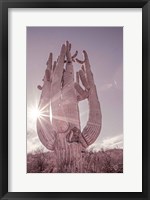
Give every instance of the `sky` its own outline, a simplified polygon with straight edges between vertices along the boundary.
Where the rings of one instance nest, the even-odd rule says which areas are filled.
[[[38,105],[40,97],[41,91],[37,89],[37,85],[42,85],[42,80],[46,67],[46,63],[50,52],[52,52],[55,60],[59,56],[61,46],[68,40],[72,45],[72,55],[78,49],[78,54],[77,58],[83,60],[82,50],[86,50],[88,54],[92,70],[100,104],[101,105],[102,119],[102,129],[99,136],[95,142],[91,147],[94,150],[98,150],[101,148],[123,148],[123,27],[27,27],[26,34],[27,32],[27,52],[27,67],[26,71],[27,85],[27,152],[32,152],[43,146],[38,138],[36,128],[36,121],[29,113]],[[83,129],[88,119],[88,106],[87,101],[79,103],[81,127]],[[79,64],[75,63],[74,65],[75,70],[79,70]]]

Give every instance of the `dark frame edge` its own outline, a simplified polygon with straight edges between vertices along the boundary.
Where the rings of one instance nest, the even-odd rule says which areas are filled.
[[[148,43],[148,64],[149,68],[148,71],[149,69],[148,74],[148,78],[149,76],[150,78],[150,42],[150,38],[149,36]],[[148,2],[148,35],[150,36],[150,2]],[[148,159],[149,157],[148,162],[148,169],[150,169],[150,145],[148,145]],[[149,90],[148,97],[148,102],[150,102],[150,80],[149,78],[148,87],[148,92]],[[150,122],[150,103],[148,105],[148,111],[149,115],[148,118],[148,122]],[[148,184],[150,187],[150,170],[148,173]],[[148,196],[150,200],[150,190],[148,190]],[[150,133],[150,125],[149,123],[148,132],[148,133]],[[148,135],[148,141],[150,141],[150,134],[149,134]]]
[[[149,126],[148,128],[149,123],[148,116],[149,118],[148,106],[148,102],[149,96],[148,98],[149,86],[149,81],[148,77],[149,73],[148,74],[149,68],[148,69],[149,63],[149,46],[148,41],[150,31],[149,33],[149,31],[150,25],[149,27],[149,22],[150,14],[149,16],[150,8],[150,2],[147,3],[147,4],[143,6],[142,11],[143,11],[142,14],[142,132],[143,136],[142,141],[142,160],[144,164],[144,166],[142,163],[142,190],[147,198],[145,199],[149,199],[150,197],[148,187],[149,183],[148,183],[150,179],[149,178],[149,173],[148,169],[149,169],[148,163],[149,161],[148,156],[150,155],[149,151],[150,149],[148,144],[149,138],[148,131],[149,133]]]
[[[2,1],[4,6],[8,8],[99,8],[97,7],[106,8],[141,8],[150,0],[91,0],[93,1],[89,0],[42,0],[44,1],[38,0],[0,0],[1,1]]]
[[[2,110],[2,3],[0,0],[0,110]],[[0,112],[0,134],[1,132],[0,137],[0,163],[2,163],[2,112]],[[3,182],[1,178],[0,181],[0,196],[1,198],[3,194],[2,190],[3,192],[2,186]],[[0,177],[2,177],[2,165],[0,165]]]
[[[148,110],[147,115],[148,113],[147,122],[148,123],[147,126],[148,127],[147,134],[148,132],[147,137],[148,137],[147,140],[147,149],[148,147],[147,152],[148,152],[147,155],[147,174],[148,172],[147,177],[147,186],[149,186],[150,188],[150,144],[149,146],[150,138],[150,0],[147,4],[148,9],[147,7],[148,12],[147,15],[148,15],[147,18],[147,64],[148,68],[147,77],[147,86],[148,84],[147,93],[147,112]],[[148,191],[147,191],[148,193],[148,199],[150,199],[150,191],[147,187]]]
[[[6,5],[5,7],[3,1],[0,1],[1,17],[0,21],[1,33],[1,66],[0,71],[1,69],[0,78],[1,78],[0,81],[1,81],[0,88],[1,89],[0,97],[1,103],[0,101],[1,115],[0,126],[1,130],[0,139],[1,152],[0,156],[1,166],[1,186],[0,197],[3,196],[8,193],[8,17]]]
[[[29,199],[50,199],[48,198],[55,199],[59,199],[63,200],[70,197],[72,200],[82,199],[79,194],[74,196],[74,192],[71,198],[69,192],[67,196],[65,193],[57,193],[57,196],[53,193],[49,194],[50,193],[33,193],[35,192],[28,193],[8,192],[8,142],[8,135],[0,134],[0,163],[2,163],[2,167],[0,164],[0,177],[3,177],[0,181],[0,199]],[[147,127],[142,130],[149,132],[149,123],[150,118],[147,114],[150,113],[150,105],[148,105],[150,98],[150,79],[147,78],[150,77],[150,70],[146,66],[150,66],[150,41],[149,37],[150,33],[150,2],[144,2],[142,9],[144,11],[142,15],[143,20],[142,39],[144,42],[142,45],[142,49],[144,57],[142,57],[142,65],[145,66],[144,72],[144,77],[145,77],[142,88],[143,93],[147,98],[143,99],[144,101],[142,105],[143,109],[144,119],[146,121],[142,123]],[[0,56],[0,66],[8,66],[8,55],[7,57],[8,49],[8,39],[7,41],[8,35],[8,25],[8,17],[7,13],[9,5],[13,5],[6,2],[4,6],[0,0],[0,27],[3,27],[0,30],[0,43],[2,47]],[[0,113],[0,128],[1,133],[4,133],[4,124],[2,128],[2,123],[8,119],[8,106],[7,108],[8,102],[8,92],[4,92],[4,88],[8,88],[8,82],[7,78],[8,72],[8,68],[0,67],[0,106],[0,110],[2,110],[2,113]],[[150,140],[150,136],[148,134],[143,140],[143,152],[148,152],[148,155],[143,154],[143,162],[145,163],[143,173],[144,178],[143,187],[143,195],[139,195],[138,200],[150,200],[150,192],[148,191],[148,187],[145,187],[150,185],[150,174],[147,169],[150,169],[150,148],[148,144]],[[132,195],[126,195],[122,198],[120,194],[119,200],[120,199],[136,200],[138,198],[131,194]],[[113,195],[105,198],[102,192],[102,197],[96,197],[98,198],[108,200],[117,199]],[[89,194],[89,199],[95,199],[91,198]],[[4,83],[7,83],[5,86],[4,87]],[[5,21],[7,23],[1,23]],[[9,132],[6,130],[5,128],[5,132]],[[5,154],[5,159],[4,157]],[[148,113],[147,112],[148,109]]]

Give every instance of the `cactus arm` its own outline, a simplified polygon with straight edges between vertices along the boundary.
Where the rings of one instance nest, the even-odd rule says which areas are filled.
[[[83,130],[82,133],[82,135],[88,145],[88,146],[92,144],[96,140],[100,133],[101,129],[102,122],[102,118],[100,106],[99,102],[97,98],[96,88],[94,88],[90,90],[90,93],[88,98],[89,106],[89,118],[87,124]]]
[[[85,89],[84,91],[81,86],[77,83],[75,83],[74,86],[78,94],[77,96],[77,100],[80,101],[85,99],[88,98],[88,93]]]
[[[76,58],[76,61],[80,64],[84,64],[85,61],[82,61]]]
[[[78,52],[77,50],[73,56],[72,55],[72,59],[73,59],[77,56]],[[74,61],[75,61],[75,60],[74,59]]]
[[[76,82],[74,84],[75,90],[76,88],[77,96],[77,101],[81,101],[87,98],[88,98],[88,92],[85,90],[83,90],[79,83],[80,78],[82,82],[83,85],[83,81],[85,83],[82,79],[82,75],[80,76],[79,77],[79,72],[76,72]]]
[[[87,124],[83,130],[82,133],[83,138],[85,139],[88,145],[91,145],[96,140],[100,133],[102,124],[102,117],[100,104],[98,98],[96,87],[94,81],[93,74],[92,74],[90,65],[87,53],[85,52],[87,51],[83,51],[85,59],[85,66],[87,81],[90,87],[89,91],[88,89],[88,94],[89,112],[89,118]]]
[[[89,90],[90,88],[90,87],[87,80],[86,79],[85,72],[83,70],[79,70],[79,75],[82,83],[86,90]]]
[[[85,147],[87,147],[92,144],[96,140],[100,133],[101,129],[102,122],[102,118],[100,104],[99,102],[95,84],[88,57],[87,53],[84,51],[83,50],[84,56],[84,61],[79,61],[81,60],[75,59],[81,64],[85,63],[82,66],[82,70],[79,71],[79,76],[83,86],[85,87],[85,89],[84,91],[77,81],[75,84],[75,89],[76,89],[78,94],[77,97],[79,101],[87,98],[88,99],[89,109],[89,116],[88,121],[85,127],[82,132],[79,136],[81,144]]]
[[[55,63],[54,70],[52,81],[51,92],[51,98],[55,97],[55,95],[59,94],[61,90],[61,79],[63,72],[64,67],[64,63],[66,52],[66,46],[63,44],[61,48],[60,57],[59,55],[57,63]]]
[[[50,150],[53,150],[54,146],[55,138],[55,133],[53,129],[52,125],[50,121],[50,89],[51,85],[50,81],[52,69],[52,54],[50,54],[50,56],[47,62],[47,69],[45,70],[44,83],[42,89],[42,91],[38,108],[40,112],[40,115],[37,120],[37,132],[40,140],[45,147]]]
[[[76,91],[74,87],[74,71],[72,62],[71,49],[71,45],[67,40],[67,44],[66,57],[67,59],[65,69],[63,76],[63,79],[64,83],[62,89],[62,97],[63,107],[65,114],[66,118],[70,125],[70,127],[76,127],[80,129],[79,113],[78,104],[76,96]],[[74,58],[77,54],[77,51],[75,55],[74,53]]]
[[[62,87],[62,79],[64,68],[64,62],[66,54],[66,46],[63,44],[61,48],[60,54],[58,57],[57,62],[54,62],[53,69],[53,71],[51,83],[51,97],[50,95],[51,100],[52,116],[52,124],[55,131],[55,132],[60,133],[64,132],[68,129],[69,125],[66,119],[65,114],[63,110],[62,101],[62,95],[61,91]]]

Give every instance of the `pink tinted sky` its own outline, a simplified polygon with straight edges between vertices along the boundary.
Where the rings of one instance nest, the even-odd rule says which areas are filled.
[[[61,46],[67,39],[72,45],[72,54],[78,49],[78,58],[82,60],[82,51],[86,50],[89,56],[92,70],[97,88],[98,95],[101,106],[102,114],[102,129],[100,135],[94,144],[95,148],[104,147],[109,147],[109,148],[118,146],[123,147],[123,28],[121,27],[27,27],[27,111],[39,101],[41,91],[37,90],[37,85],[42,85],[42,80],[46,66],[46,62],[51,51],[54,55],[55,60],[59,54]],[[34,121],[27,116],[27,150],[32,151],[39,146],[41,146],[41,144],[37,137],[35,121]],[[88,117],[88,107],[86,102],[80,104],[82,128],[85,125]],[[78,64],[75,63],[75,69],[78,69]]]

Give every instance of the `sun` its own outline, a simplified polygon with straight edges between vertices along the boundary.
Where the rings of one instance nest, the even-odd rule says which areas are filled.
[[[30,112],[31,118],[36,119],[40,117],[41,113],[39,109],[37,108],[32,108],[32,110]]]
[[[34,104],[34,107],[33,105],[29,107],[28,108],[28,119],[33,122],[36,122],[37,119],[41,119],[39,120],[41,121],[48,117],[50,118],[50,122],[52,123],[52,113],[51,104],[49,110],[49,114],[47,113],[46,115],[44,111],[45,111],[45,107],[44,107],[41,109],[38,108],[38,104]]]
[[[29,118],[33,120],[36,120],[41,117],[41,111],[37,108],[39,107],[34,106],[36,107],[31,107],[29,110],[28,115],[29,113]]]

